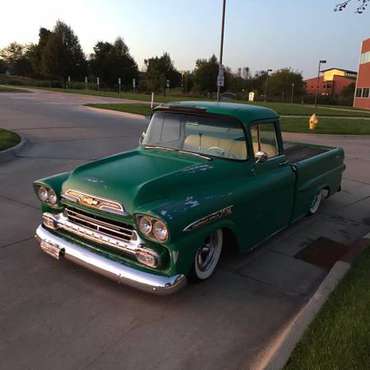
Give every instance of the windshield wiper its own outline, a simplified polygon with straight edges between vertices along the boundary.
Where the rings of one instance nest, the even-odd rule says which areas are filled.
[[[159,149],[169,151],[178,151],[177,149],[166,147],[155,145],[144,145],[144,148],[147,149]]]
[[[193,152],[187,151],[182,150],[174,148],[166,147],[158,145],[146,144],[148,145],[144,145],[144,148],[147,149],[158,149],[167,151],[171,151],[178,152],[178,153],[191,155],[205,159],[211,161],[212,159],[211,157],[201,154]]]
[[[205,155],[193,152],[180,150],[178,152],[183,154],[187,154],[195,156],[211,161],[212,159],[212,158]]]

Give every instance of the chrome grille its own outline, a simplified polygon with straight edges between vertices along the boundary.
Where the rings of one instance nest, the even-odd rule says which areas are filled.
[[[115,238],[128,242],[132,241],[137,240],[137,235],[135,230],[133,226],[128,224],[110,220],[79,210],[68,207],[65,209],[64,214],[68,219],[70,221],[76,224],[86,227]]]

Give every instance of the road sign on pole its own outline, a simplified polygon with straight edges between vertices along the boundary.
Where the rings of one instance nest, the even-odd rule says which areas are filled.
[[[224,87],[225,78],[224,73],[224,68],[221,64],[220,66],[217,78],[217,86],[220,87]]]

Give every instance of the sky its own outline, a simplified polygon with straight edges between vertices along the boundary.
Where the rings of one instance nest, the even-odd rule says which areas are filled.
[[[61,1],[49,0],[13,0],[4,2],[1,6],[0,39],[0,49],[6,46],[13,41],[24,43],[37,43],[39,27],[52,29],[58,19],[70,25],[79,38],[84,51],[88,56],[93,50],[94,44],[99,41],[113,41],[119,36],[123,37],[139,67],[143,67],[145,58],[159,56],[164,52],[168,52],[179,70],[193,70],[197,58],[208,58],[213,54],[219,55],[222,0],[65,0]],[[340,0],[227,0],[225,35],[224,64],[235,71],[240,67],[249,67],[252,72],[269,69],[276,69],[288,67],[301,72],[306,78],[317,74],[318,59],[327,59],[327,67],[338,67],[357,70],[358,66],[361,41],[370,37],[370,9],[362,15],[355,14],[353,6],[342,12],[333,12],[335,5]]]

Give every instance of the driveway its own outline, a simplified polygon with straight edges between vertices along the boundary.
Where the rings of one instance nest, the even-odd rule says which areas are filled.
[[[56,261],[41,252],[32,234],[40,220],[39,203],[32,191],[32,183],[35,179],[71,169],[84,162],[135,147],[147,123],[142,119],[86,109],[80,105],[85,103],[111,102],[112,98],[104,98],[38,91],[31,94],[0,94],[0,127],[16,130],[30,141],[16,160],[0,164],[0,332],[0,368],[7,369],[203,369],[254,369],[279,334],[311,296],[326,274],[325,270],[293,257],[296,253],[322,235],[339,242],[350,243],[370,230],[370,137],[349,137],[286,135],[288,139],[303,140],[344,146],[347,154],[347,167],[342,192],[327,201],[317,216],[306,218],[270,240],[254,252],[246,255],[229,257],[210,281],[188,287],[174,296],[166,297],[151,296],[114,283],[74,265]]]

